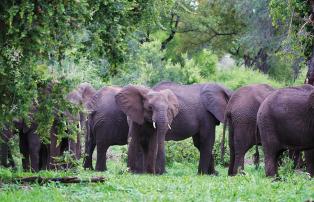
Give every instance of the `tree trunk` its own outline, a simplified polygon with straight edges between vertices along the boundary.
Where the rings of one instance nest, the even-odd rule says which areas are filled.
[[[312,39],[312,53],[309,58],[308,61],[308,71],[306,76],[305,83],[307,83],[311,85],[314,85],[314,39]],[[310,5],[311,9],[309,19],[310,20],[312,24],[312,29],[313,27],[314,29],[314,0],[309,0],[308,2]],[[313,29],[312,30],[311,34],[313,34],[314,33]]]
[[[314,40],[312,43],[312,53],[310,57],[309,56],[308,65],[308,70],[306,78],[305,83],[312,85],[314,85]]]

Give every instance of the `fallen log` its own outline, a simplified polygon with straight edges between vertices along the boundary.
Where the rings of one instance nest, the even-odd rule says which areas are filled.
[[[69,184],[70,183],[89,183],[104,182],[106,178],[102,177],[93,177],[89,179],[81,179],[77,177],[63,177],[49,178],[37,176],[32,176],[30,177],[26,177],[14,179],[15,182],[24,183],[37,183],[42,184],[52,182],[57,182]]]

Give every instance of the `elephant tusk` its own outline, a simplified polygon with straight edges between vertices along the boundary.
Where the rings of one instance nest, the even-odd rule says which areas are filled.
[[[78,122],[79,131],[81,131],[82,130],[80,122]]]
[[[171,131],[171,127],[168,123],[168,127]]]
[[[153,126],[156,130],[156,124],[157,123],[153,122]]]

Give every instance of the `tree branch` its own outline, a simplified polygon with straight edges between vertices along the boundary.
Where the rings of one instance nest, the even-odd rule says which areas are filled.
[[[174,21],[174,27],[172,28],[170,33],[167,39],[164,40],[161,45],[161,50],[164,50],[172,39],[173,39],[177,31],[177,29],[179,22],[180,17],[177,15],[173,13],[172,14],[172,19],[170,25],[171,27]],[[174,18],[176,18],[175,21],[174,20],[173,22]]]

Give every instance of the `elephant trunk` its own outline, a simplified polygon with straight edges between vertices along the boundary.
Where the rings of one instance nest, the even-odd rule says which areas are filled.
[[[165,159],[164,160],[164,155],[158,155],[160,154],[164,154],[164,146],[165,136],[168,130],[168,124],[166,123],[162,123],[162,125],[159,121],[156,126],[157,127],[157,131],[155,132],[151,138],[151,155],[149,155],[149,160],[147,170],[150,173],[155,174],[159,173],[160,168],[163,167],[164,167],[164,163]]]

